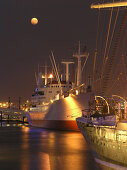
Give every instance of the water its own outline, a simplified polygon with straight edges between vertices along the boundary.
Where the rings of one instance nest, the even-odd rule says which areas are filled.
[[[11,127],[9,123],[3,126],[5,127],[0,127],[0,170],[56,170],[94,170],[99,169],[92,156],[88,146],[84,138],[80,132],[73,132],[55,131],[45,130],[40,128],[36,128],[23,125],[14,124]]]

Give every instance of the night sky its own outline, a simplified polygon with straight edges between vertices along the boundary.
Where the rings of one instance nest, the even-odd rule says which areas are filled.
[[[97,17],[97,11],[90,9],[90,6],[93,1],[91,0],[48,0],[45,1],[41,0],[1,0],[0,3],[0,100],[8,100],[8,97],[10,97],[14,100],[18,99],[18,97],[22,97],[23,100],[29,98],[30,98],[35,86],[35,77],[34,75],[37,70],[38,64],[44,66],[46,59],[49,63],[49,55],[51,50],[54,52],[55,58],[60,60],[64,58],[68,58],[72,57],[72,48],[79,40],[86,45],[90,55],[89,59],[93,61],[92,55],[95,48]],[[32,25],[30,21],[32,17],[38,17],[39,22],[36,26]]]

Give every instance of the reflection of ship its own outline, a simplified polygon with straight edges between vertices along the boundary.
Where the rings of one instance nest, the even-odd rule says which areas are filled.
[[[76,118],[82,115],[81,114],[81,113],[85,106],[85,101],[87,101],[88,95],[86,92],[86,85],[82,84],[81,83],[81,57],[88,57],[88,53],[82,54],[80,52],[80,43],[79,46],[78,53],[75,54],[74,57],[78,58],[77,80],[77,86],[73,88],[73,84],[69,82],[69,64],[73,63],[71,62],[63,62],[63,64],[66,64],[66,81],[62,81],[60,80],[54,57],[52,53],[52,57],[51,61],[57,81],[54,81],[52,78],[50,82],[47,81],[48,77],[47,74],[47,70],[45,70],[45,84],[43,85],[41,81],[42,81],[42,73],[39,74],[39,78],[38,80],[37,87],[31,99],[31,105],[30,110],[27,116],[28,118],[29,123],[33,126],[34,126],[53,129],[72,130],[78,130],[78,128],[76,122]],[[87,61],[85,60],[84,64]]]
[[[108,162],[109,160],[115,163],[117,163],[116,162],[127,166],[127,122],[126,120],[120,121],[118,121],[117,117],[114,115],[111,120],[111,116],[107,116],[108,123],[106,126],[106,120],[102,121],[105,122],[105,125],[103,125],[99,122],[99,118],[98,121],[98,125],[91,122],[83,117],[77,118],[77,124],[82,133],[93,151],[97,153],[103,160],[103,158],[107,159]],[[111,123],[113,125],[108,125]]]

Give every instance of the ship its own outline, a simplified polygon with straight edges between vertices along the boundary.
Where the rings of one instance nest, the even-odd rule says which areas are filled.
[[[127,167],[127,119],[125,120],[120,120],[118,116],[114,115],[108,115],[104,117],[106,118],[100,117],[96,118],[91,116],[90,118],[80,117],[76,119],[78,127],[85,138],[91,149],[95,157],[95,159],[100,160],[101,160],[112,163],[112,164],[121,165],[125,167]]]
[[[103,103],[101,107],[95,106],[95,109],[90,108],[86,111],[83,111],[81,117],[76,118],[77,124],[80,130],[88,144],[94,156],[96,161],[100,164],[107,166],[114,169],[127,169],[127,102],[125,98],[126,91],[124,89],[124,84],[120,79],[120,75],[125,75],[122,70],[123,69],[119,70],[120,67],[116,66],[115,61],[119,62],[118,61],[119,54],[116,52],[120,49],[120,58],[122,61],[121,53],[123,54],[124,47],[122,45],[122,50],[120,47],[120,43],[124,44],[125,43],[124,39],[125,37],[124,33],[124,29],[126,29],[126,23],[125,23],[127,15],[127,10],[121,12],[121,23],[119,27],[115,41],[113,48],[112,53],[109,54],[111,42],[114,35],[115,25],[117,23],[113,24],[114,28],[113,32],[110,28],[112,16],[114,11],[113,8],[116,7],[117,14],[115,19],[117,20],[118,15],[119,11],[119,7],[123,7],[127,6],[127,1],[119,1],[115,2],[91,4],[91,8],[95,8],[99,9],[99,15],[102,8],[106,8],[111,11],[110,19],[108,27],[108,31],[106,39],[106,46],[104,50],[104,58],[102,67],[101,71],[100,82],[101,80],[100,86],[96,85],[99,90],[94,89],[97,91],[95,93],[107,104],[107,108],[110,106],[107,113],[105,113],[101,110],[98,110],[103,106]],[[122,102],[114,100],[113,96],[115,96],[123,100]],[[114,106],[115,114],[111,111],[113,102]],[[113,33],[109,41],[109,30]],[[118,95],[123,93],[124,93],[124,98]],[[97,51],[96,49],[95,58],[95,63],[96,61]],[[115,70],[121,74],[115,74]],[[119,86],[115,83],[119,80]],[[98,24],[100,19],[98,14]],[[117,95],[113,95],[115,91]],[[98,102],[96,98],[96,106]],[[123,64],[121,68],[124,68]],[[94,79],[95,74],[93,74]],[[117,77],[114,79],[115,75]],[[126,80],[125,78],[122,79]],[[114,70],[113,68],[114,65]],[[95,72],[95,67],[94,70]],[[125,88],[126,90],[126,85]]]
[[[82,111],[85,107],[85,103],[87,104],[88,97],[89,93],[86,92],[89,91],[89,87],[85,88],[87,87],[85,83],[81,83],[81,76],[82,72],[81,65],[81,58],[85,56],[85,64],[89,54],[85,52],[84,55],[82,52],[81,54],[80,43],[79,41],[78,52],[72,55],[78,59],[77,77],[77,81],[75,87],[69,80],[69,65],[73,63],[74,62],[68,61],[61,62],[66,65],[66,79],[67,80],[63,81],[59,78],[59,75],[55,60],[53,53],[52,54],[52,58],[50,58],[52,65],[55,74],[56,80],[53,79],[51,75],[50,76],[50,82],[48,81],[47,68],[46,66],[45,69],[45,76],[42,76],[42,72],[41,74],[40,72],[37,80],[37,87],[32,95],[31,100],[30,108],[28,113],[27,114],[28,121],[31,126],[39,127],[48,129],[61,130],[79,131],[76,121],[77,117],[81,116]],[[42,78],[44,77],[45,79],[45,83],[42,83]]]

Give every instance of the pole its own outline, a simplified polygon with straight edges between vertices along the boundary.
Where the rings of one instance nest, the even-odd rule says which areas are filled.
[[[19,99],[19,110],[20,110],[21,98],[20,96]]]
[[[1,128],[2,126],[2,111],[0,111],[1,117]]]

